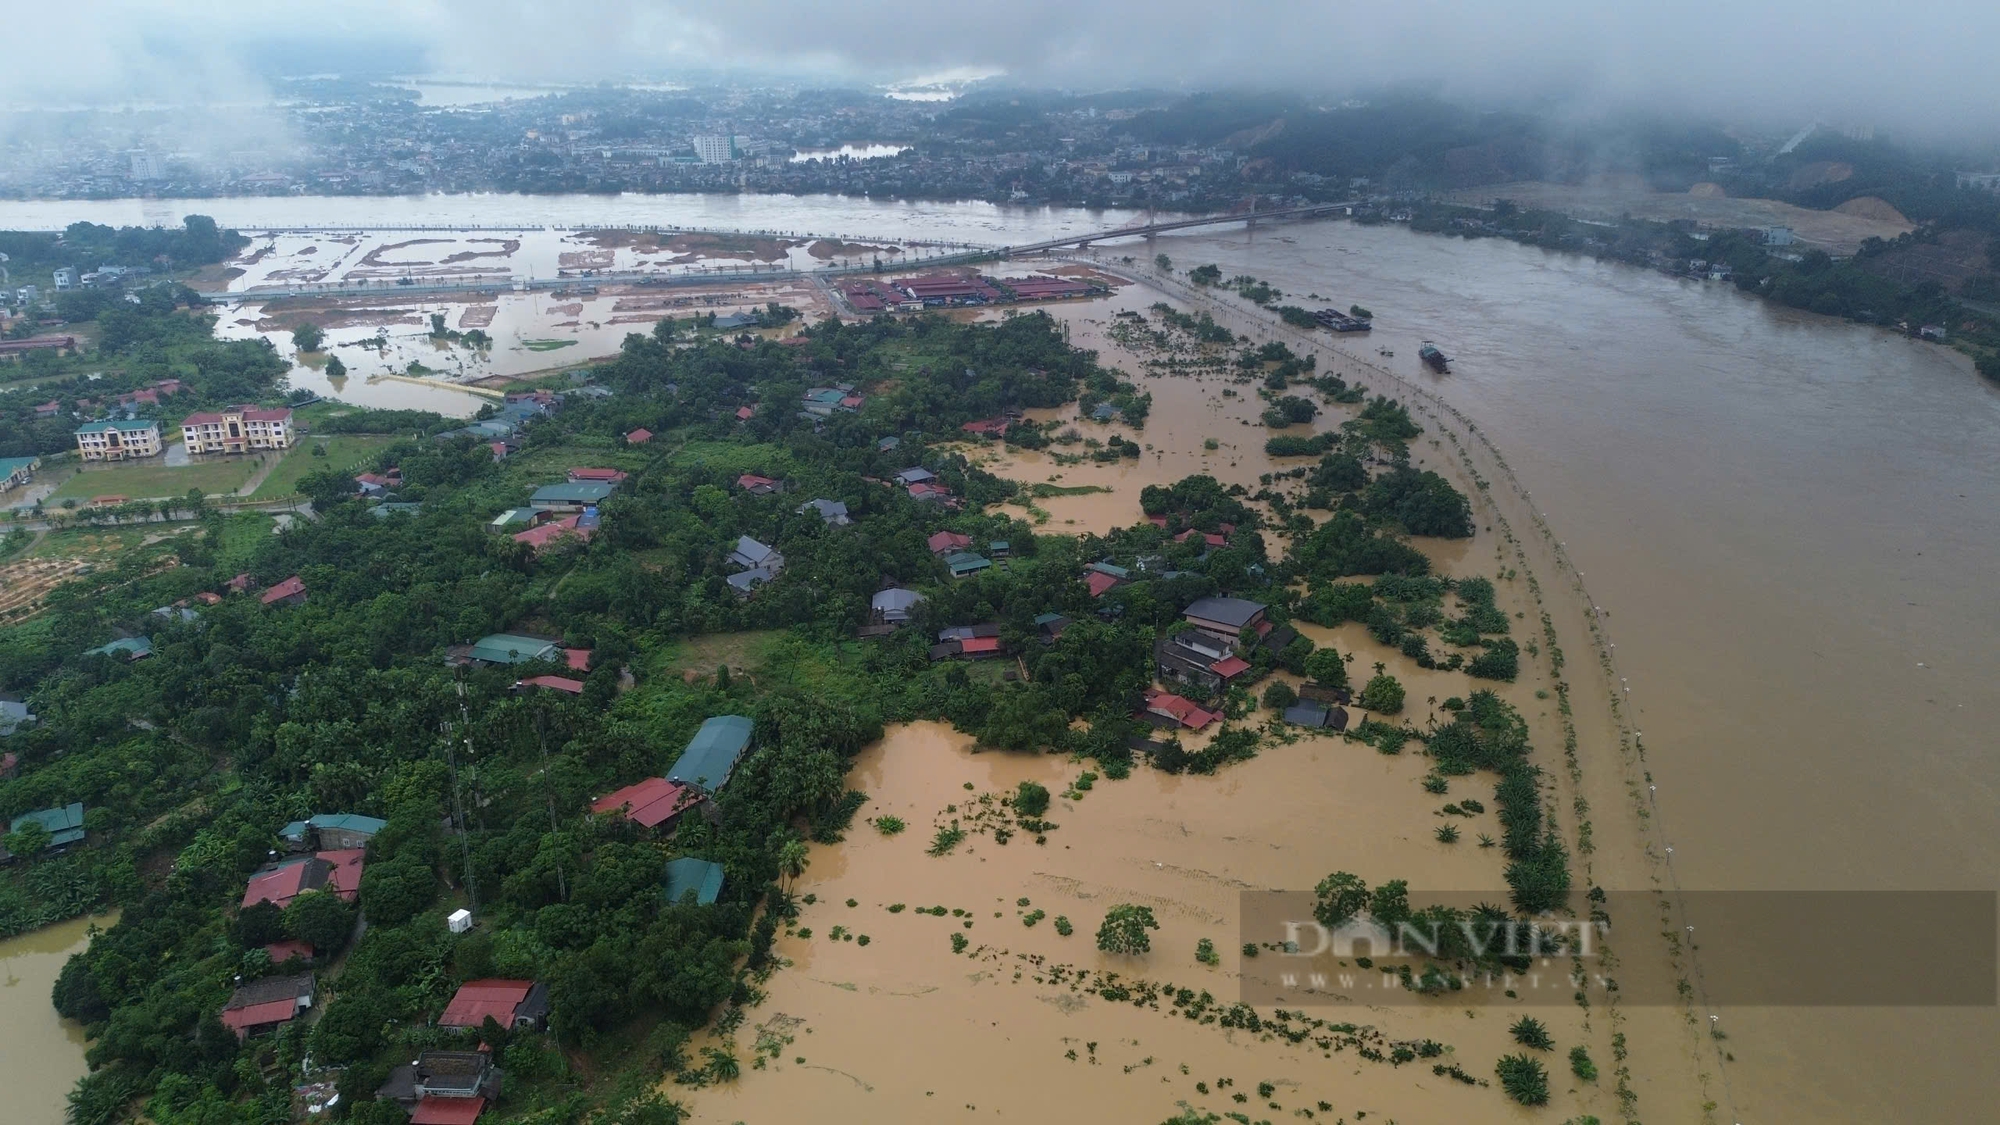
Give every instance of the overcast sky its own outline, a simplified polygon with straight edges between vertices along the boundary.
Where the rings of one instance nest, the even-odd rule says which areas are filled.
[[[248,7],[195,0],[75,0],[22,6],[7,18],[12,42],[61,44],[48,50],[10,51],[0,74],[0,104],[255,99],[264,89],[258,70],[308,74],[367,51],[423,61],[431,72],[520,80],[592,80],[732,69],[884,83],[954,68],[999,69],[1018,81],[1086,89],[1140,83],[1178,88],[1257,85],[1337,92],[1397,80],[1436,81],[1441,92],[1488,104],[1520,99],[1592,109],[1637,103],[1777,124],[1813,118],[1975,135],[2000,129],[2000,2],[1854,0],[1686,0],[1673,4],[1602,0],[1235,0],[1010,0],[1004,3],[912,3],[904,0],[262,0]]]

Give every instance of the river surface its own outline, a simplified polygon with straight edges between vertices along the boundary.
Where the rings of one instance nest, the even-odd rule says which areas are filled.
[[[1164,251],[1183,269],[1208,261],[1268,280],[1307,305],[1368,305],[1379,329],[1342,347],[1428,385],[1480,423],[1549,518],[1605,619],[1648,756],[1674,872],[1683,887],[1707,889],[1993,889],[2000,866],[2000,788],[1990,727],[2000,612],[1991,584],[2000,538],[2000,393],[1957,352],[1756,301],[1735,290],[1490,240],[1470,243],[1384,227],[1321,224],[1219,236],[1190,234],[1127,251],[1143,262]],[[1978,1120],[2000,1099],[2000,1013],[1989,1006],[1958,1009],[1718,1009],[1729,1026],[1727,1080],[1741,1121]],[[1429,338],[1455,359],[1450,376],[1423,373],[1414,355]]]
[[[530,195],[492,193],[407,196],[287,196],[235,198],[0,201],[0,230],[60,230],[77,220],[110,225],[180,225],[186,214],[206,214],[224,226],[246,230],[323,227],[380,228],[414,226],[475,227],[646,225],[708,229],[807,233],[822,236],[1008,245],[1125,226],[1142,213],[1128,210],[1006,206],[991,203],[882,200],[837,195],[683,194]]]
[[[85,1073],[83,1028],[57,1016],[50,999],[55,979],[70,955],[86,948],[90,925],[109,928],[117,919],[109,915],[93,919],[77,919],[0,942],[0,1093],[0,1119],[21,1125],[59,1125],[64,1119],[66,1098],[75,1081]]]
[[[1547,517],[1604,617],[1658,791],[1657,835],[1674,846],[1671,877],[1692,890],[1993,888],[2000,865],[2000,787],[1990,736],[2000,605],[1991,588],[2000,535],[2000,389],[1976,376],[1963,356],[1939,347],[1758,302],[1732,289],[1490,240],[1470,243],[1391,228],[1327,223],[1175,236],[1101,249],[1145,262],[1164,251],[1180,269],[1208,261],[1271,281],[1303,305],[1369,306],[1378,331],[1340,346],[1429,386],[1480,423]],[[2000,1100],[2000,1014],[1994,1009],[1733,1008],[1721,1000],[1725,1122],[1985,1120]],[[1119,225],[1130,214],[786,196],[439,197],[0,203],[0,228],[58,228],[78,218],[103,223],[170,222],[197,211],[230,225],[552,224],[641,223],[1004,243]],[[1427,338],[1454,357],[1452,375],[1428,376],[1414,357]],[[1653,1099],[1638,1108],[1645,1120],[1694,1120],[1699,1112]]]

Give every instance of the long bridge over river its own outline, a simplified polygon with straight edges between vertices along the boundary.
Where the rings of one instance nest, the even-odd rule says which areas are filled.
[[[633,285],[674,287],[766,282],[884,272],[873,264],[802,270],[778,267],[667,273],[640,271],[596,271],[589,277],[523,278],[508,274],[429,283],[373,282],[264,286],[238,291],[205,291],[199,296],[213,302],[272,300],[288,297],[379,296],[386,299],[459,293],[570,289],[592,285]],[[1087,249],[1095,243],[1214,226],[1281,220],[1310,220],[1343,214],[1359,201],[1343,201],[1257,211],[1253,210],[1162,220],[1016,245],[978,247],[897,264],[898,272],[1037,254],[1065,248]],[[737,231],[684,231],[688,233],[741,234]],[[424,228],[460,230],[472,228]]]

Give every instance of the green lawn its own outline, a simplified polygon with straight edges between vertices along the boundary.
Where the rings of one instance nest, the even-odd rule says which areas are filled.
[[[249,480],[258,465],[253,458],[243,457],[168,468],[158,457],[143,461],[88,466],[58,487],[45,503],[52,507],[68,499],[84,502],[99,495],[122,495],[132,499],[165,498],[183,496],[191,489],[199,489],[210,497],[231,493]]]
[[[399,439],[389,435],[339,434],[322,437],[306,436],[288,452],[283,460],[251,495],[250,499],[277,499],[296,493],[299,480],[309,473],[325,468],[361,471],[362,462],[370,460],[375,453]],[[323,446],[326,450],[325,458],[312,456],[312,449]]]

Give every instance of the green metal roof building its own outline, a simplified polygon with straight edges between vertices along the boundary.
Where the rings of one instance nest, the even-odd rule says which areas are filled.
[[[86,423],[76,428],[74,432],[78,434],[89,434],[116,431],[122,433],[144,432],[158,427],[157,421],[142,420],[111,420]]]
[[[992,567],[991,561],[979,555],[967,552],[959,552],[947,556],[944,561],[953,578],[961,578]]]
[[[555,642],[539,638],[503,633],[485,636],[472,646],[469,655],[472,659],[490,664],[514,664],[546,659],[561,659],[561,648]]]
[[[518,507],[502,512],[489,522],[488,529],[495,532],[503,531],[518,525],[531,525],[537,513],[535,509],[527,507]]]
[[[688,893],[692,893],[697,903],[703,905],[713,904],[717,899],[724,883],[724,870],[719,864],[690,857],[684,857],[667,862],[665,866],[665,894],[669,903],[680,903]]]
[[[8,490],[32,479],[33,472],[40,466],[40,457],[0,458],[0,491]]]
[[[150,639],[144,637],[121,638],[98,647],[86,650],[85,655],[123,655],[129,660],[135,660],[151,655],[152,645]]]
[[[615,486],[609,483],[593,482],[566,482],[542,486],[531,495],[530,504],[536,508],[577,508],[600,504],[614,492]]]
[[[47,847],[54,849],[84,840],[84,806],[80,801],[61,808],[33,811],[14,817],[10,823],[10,831],[18,831],[31,822],[39,824],[51,834]]]
[[[319,814],[305,820],[291,822],[283,827],[278,833],[281,838],[294,841],[304,840],[309,829],[353,834],[357,836],[372,837],[386,827],[386,820],[357,814]]]
[[[736,714],[708,718],[668,772],[669,779],[681,783],[693,783],[710,792],[718,791],[727,781],[735,766],[749,747],[753,730],[752,720]]]

